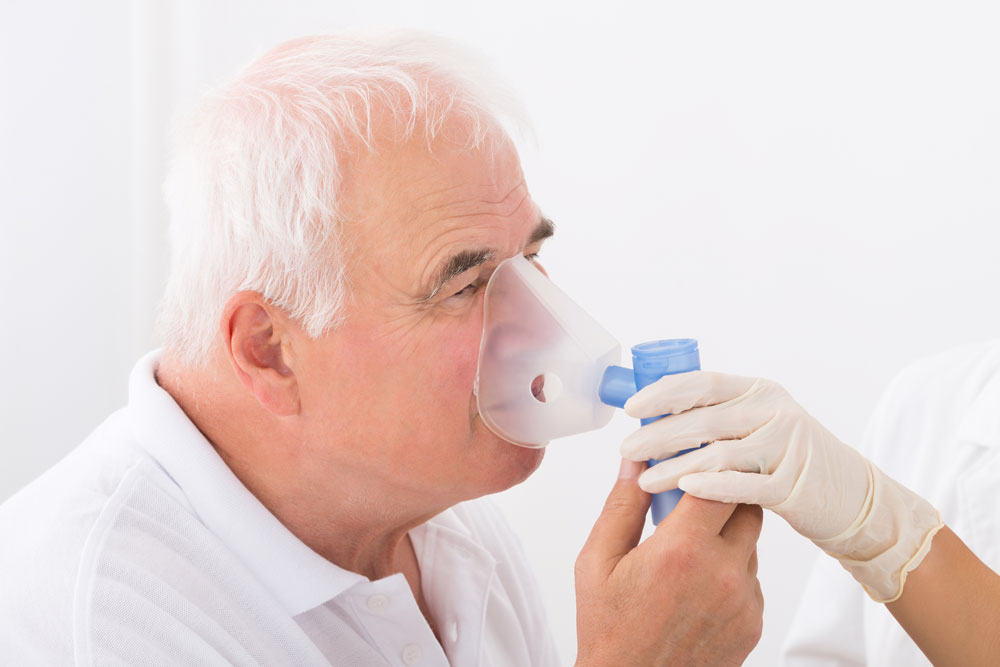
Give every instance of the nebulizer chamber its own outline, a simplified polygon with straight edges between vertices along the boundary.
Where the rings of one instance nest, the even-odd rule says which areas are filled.
[[[622,357],[619,342],[527,259],[519,255],[500,263],[485,289],[484,324],[475,389],[480,417],[495,434],[511,443],[526,447],[544,447],[553,439],[598,429],[609,423],[616,407],[620,408],[632,394],[664,375],[699,369],[698,343],[690,339],[655,341],[632,347],[633,369],[616,366]],[[654,496],[652,510],[654,524],[666,516],[682,495],[677,489]],[[641,420],[643,425],[656,419]]]
[[[672,339],[642,343],[631,348],[633,363],[633,369],[612,366],[607,369],[598,390],[600,401],[621,408],[634,393],[664,376],[686,372],[700,370],[700,355],[697,341],[693,339]],[[653,495],[651,509],[653,523],[657,524],[670,513],[684,494],[678,489],[672,489]],[[642,427],[659,419],[664,416],[639,420]],[[651,460],[647,463],[651,467],[660,461]],[[683,450],[678,456],[693,450]]]

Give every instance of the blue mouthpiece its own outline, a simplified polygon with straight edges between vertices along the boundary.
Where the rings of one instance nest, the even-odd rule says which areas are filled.
[[[671,339],[647,342],[632,347],[633,369],[611,366],[606,369],[599,388],[599,399],[606,404],[622,408],[627,400],[639,390],[664,376],[701,369],[698,344],[696,339]],[[678,488],[653,495],[651,508],[654,525],[658,525],[676,505],[684,494]],[[643,426],[668,415],[640,420]],[[647,464],[650,468],[660,461],[651,459]],[[686,450],[677,454],[679,456],[692,450]]]

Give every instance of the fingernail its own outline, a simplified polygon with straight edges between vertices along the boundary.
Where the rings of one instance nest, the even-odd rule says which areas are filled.
[[[619,479],[635,479],[640,473],[644,464],[642,461],[633,461],[626,459],[622,459],[618,476]]]

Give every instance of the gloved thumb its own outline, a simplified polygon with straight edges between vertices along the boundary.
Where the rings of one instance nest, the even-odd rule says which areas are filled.
[[[608,571],[614,568],[618,561],[636,546],[640,540],[646,516],[652,497],[640,489],[637,482],[638,475],[645,467],[645,463],[632,461],[623,459],[618,477],[580,555],[582,561],[595,564]]]

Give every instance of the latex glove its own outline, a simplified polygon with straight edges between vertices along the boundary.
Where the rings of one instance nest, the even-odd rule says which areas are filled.
[[[855,450],[841,442],[793,400],[779,384],[766,380],[699,371],[663,377],[634,395],[625,405],[625,411],[635,419],[671,414],[630,434],[621,445],[622,457],[633,460],[662,459],[707,442],[705,447],[659,464],[640,475],[639,486],[651,494],[676,487],[701,498],[730,503],[758,504],[782,516],[792,527],[841,562],[876,602],[891,602],[901,595],[907,573],[917,566],[929,550],[932,537],[943,526],[938,512],[926,501],[890,478]]]

